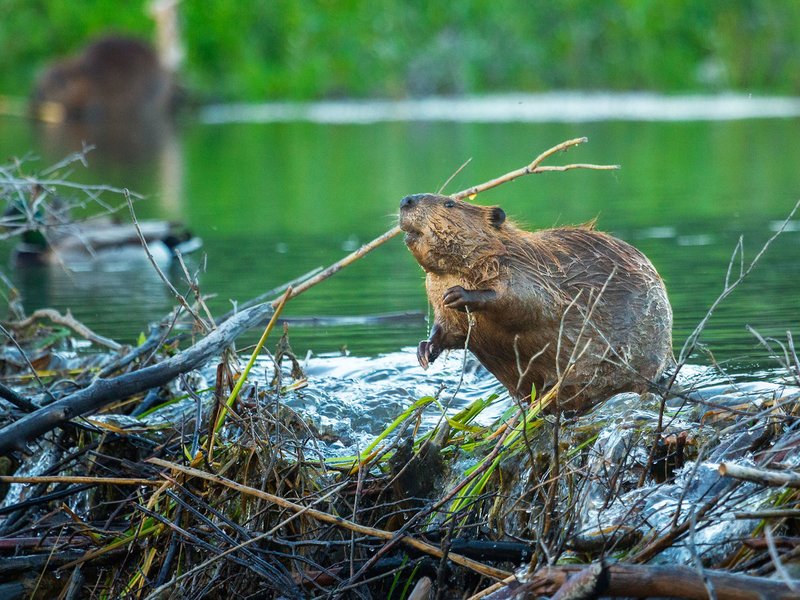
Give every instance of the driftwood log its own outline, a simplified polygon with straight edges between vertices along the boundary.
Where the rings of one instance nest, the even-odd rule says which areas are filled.
[[[242,333],[264,322],[274,312],[271,304],[259,304],[235,315],[201,340],[184,351],[157,364],[110,379],[97,379],[90,385],[33,412],[0,430],[0,455],[6,455],[16,450],[24,450],[28,442],[74,418],[94,412],[113,402],[125,399],[133,395],[167,383],[181,374],[201,366],[212,358],[218,355]]]

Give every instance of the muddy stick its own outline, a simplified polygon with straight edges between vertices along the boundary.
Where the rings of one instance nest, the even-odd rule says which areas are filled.
[[[583,137],[565,141],[541,153],[530,164],[483,183],[452,194],[453,198],[461,200],[474,198],[477,194],[526,175],[537,174],[548,172],[558,172],[576,169],[604,170],[613,170],[620,169],[619,165],[598,165],[583,163],[579,163],[560,166],[541,166],[542,162],[553,155],[589,141],[587,137]],[[291,297],[295,297],[328,278],[402,232],[398,225],[359,248],[350,254],[295,287]],[[277,306],[281,299],[275,299],[272,303],[273,308]]]

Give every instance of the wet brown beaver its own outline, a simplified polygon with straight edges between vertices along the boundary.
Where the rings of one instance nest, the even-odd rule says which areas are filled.
[[[174,79],[160,64],[155,51],[145,42],[130,38],[111,36],[92,43],[79,55],[58,61],[48,68],[39,79],[31,99],[31,110],[38,117],[54,123],[68,120],[83,121],[100,121],[150,118],[166,114],[176,106],[179,95]]]
[[[560,381],[559,404],[569,408],[580,408],[621,391],[643,392],[674,362],[671,347],[672,312],[662,280],[648,259],[631,245],[587,226],[557,228],[528,233],[507,220],[502,208],[478,206],[440,195],[422,194],[405,197],[400,204],[400,228],[406,232],[406,244],[426,273],[427,294],[435,313],[430,338],[419,343],[418,360],[425,369],[443,350],[467,347],[492,374],[517,398],[530,398],[533,389],[538,397]]]

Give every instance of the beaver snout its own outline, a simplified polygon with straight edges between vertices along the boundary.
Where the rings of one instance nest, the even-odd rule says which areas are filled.
[[[410,195],[403,198],[400,203],[400,210],[407,210],[412,208],[419,204],[420,199],[424,196],[421,194],[417,194],[413,195]]]
[[[419,223],[415,222],[420,218],[418,211],[413,210],[420,205],[420,201],[424,196],[424,194],[416,194],[404,197],[400,202],[400,218],[399,220],[400,228],[408,234],[414,234],[419,233]]]

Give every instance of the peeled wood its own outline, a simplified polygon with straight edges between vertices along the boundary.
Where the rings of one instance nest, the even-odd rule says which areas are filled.
[[[718,467],[719,473],[723,476],[729,476],[738,479],[757,482],[773,486],[783,486],[795,488],[800,488],[800,474],[789,471],[780,471],[747,467],[733,463],[725,462]]]
[[[664,597],[688,600],[708,600],[708,591],[703,581],[695,569],[687,566],[661,566],[618,564],[607,567],[608,587],[600,593],[602,597],[622,597],[631,598]],[[791,590],[786,582],[759,577],[708,570],[703,571],[713,586],[718,600],[798,600],[800,592]],[[531,593],[551,595],[559,591],[569,578],[584,570],[587,565],[562,565],[542,568],[533,574],[525,584],[515,586],[514,592],[524,591]],[[800,591],[800,581],[795,580],[791,583]],[[474,595],[470,600],[488,597],[482,594]],[[512,580],[505,580],[511,585]]]

